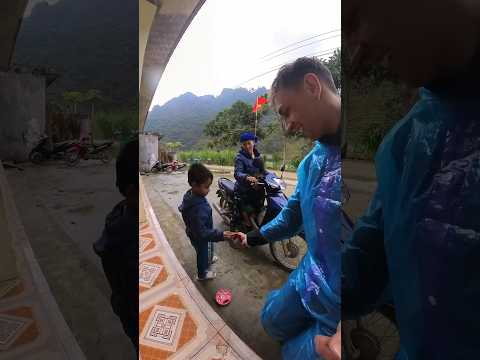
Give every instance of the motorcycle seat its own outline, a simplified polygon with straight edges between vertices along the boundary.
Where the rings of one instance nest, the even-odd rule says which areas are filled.
[[[229,179],[225,178],[220,178],[219,181],[219,187],[223,189],[227,192],[227,194],[233,197],[234,195],[234,189],[235,185],[234,182]]]

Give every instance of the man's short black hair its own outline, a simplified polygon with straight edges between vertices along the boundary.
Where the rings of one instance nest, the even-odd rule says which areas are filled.
[[[139,162],[139,143],[138,138],[125,144],[122,149],[121,149],[116,161],[116,184],[119,190],[122,195],[126,196],[126,190],[129,185],[134,185],[138,190]]]
[[[190,166],[190,167],[188,171],[188,182],[191,187],[193,184],[197,184],[197,185],[206,183],[208,181],[212,181],[213,179],[213,175],[209,169],[202,164],[200,163],[195,163]]]
[[[337,94],[337,89],[331,73],[327,66],[323,64],[320,60],[314,57],[302,57],[289,64],[285,65],[281,68],[272,84],[272,92],[274,93],[283,88],[291,88],[296,86],[303,81],[305,75],[309,73],[313,73],[317,75],[320,80],[333,92]]]

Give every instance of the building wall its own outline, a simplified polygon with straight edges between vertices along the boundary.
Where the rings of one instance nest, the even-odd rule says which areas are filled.
[[[139,171],[142,172],[146,172],[150,171],[151,167],[158,161],[158,136],[154,135],[150,135],[140,134],[139,137]]]
[[[28,160],[28,155],[31,150],[38,142],[40,138],[45,132],[45,111],[46,107],[45,92],[45,78],[34,76],[30,74],[21,74],[0,72],[0,159],[19,162]]]

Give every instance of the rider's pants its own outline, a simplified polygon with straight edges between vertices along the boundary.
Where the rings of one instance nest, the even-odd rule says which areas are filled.
[[[273,338],[279,341],[283,344],[282,349],[282,357],[286,360],[298,360],[321,359],[316,353],[314,343],[314,339],[315,335],[319,335],[332,336],[336,331],[336,329],[323,325],[310,314],[304,307],[302,303],[301,298],[296,290],[294,281],[297,269],[291,273],[287,282],[283,287],[270,293],[262,310],[261,318],[262,324],[266,332]]]

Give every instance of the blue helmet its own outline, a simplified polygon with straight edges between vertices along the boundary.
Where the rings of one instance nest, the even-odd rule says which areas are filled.
[[[255,143],[258,142],[258,138],[253,133],[249,132],[243,132],[240,136],[240,143],[242,143],[248,141],[254,141]]]

